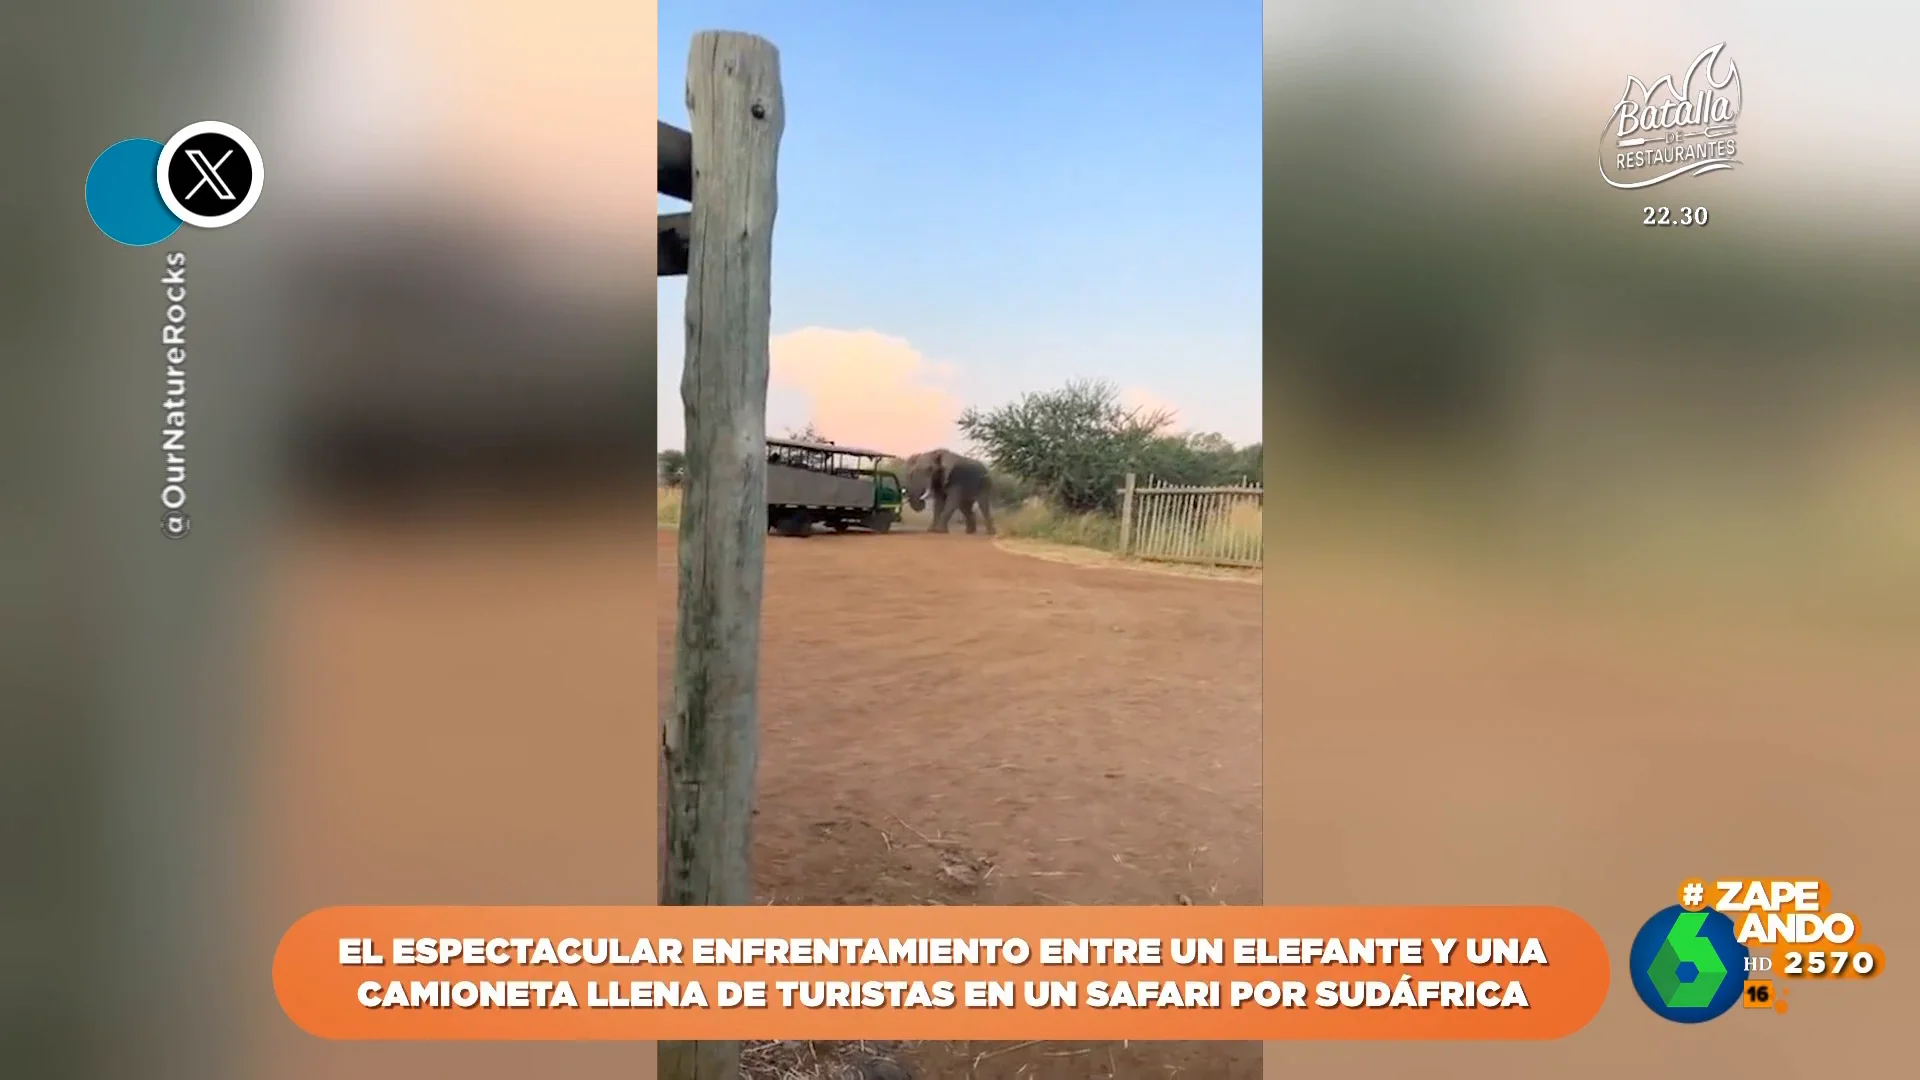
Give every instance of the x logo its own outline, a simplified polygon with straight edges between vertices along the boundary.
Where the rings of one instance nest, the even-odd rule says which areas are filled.
[[[216,162],[209,162],[206,154],[202,149],[185,149],[184,154],[202,178],[182,198],[183,202],[192,200],[202,187],[211,187],[216,195],[225,201],[236,201],[238,197],[221,177],[219,171],[232,156],[235,151],[229,148]]]
[[[218,228],[234,223],[249,213],[260,197],[263,169],[259,150],[246,134],[232,125],[216,121],[204,121],[183,127],[163,148],[157,174],[161,198],[171,212],[184,223],[203,228]]]

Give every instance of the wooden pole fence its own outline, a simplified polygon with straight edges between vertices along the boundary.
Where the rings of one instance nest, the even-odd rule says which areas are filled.
[[[1234,567],[1257,568],[1263,565],[1263,542],[1260,523],[1263,488],[1246,483],[1226,486],[1161,486],[1151,475],[1143,487],[1131,472],[1117,493],[1121,497],[1118,553],[1124,557]],[[1250,510],[1253,522],[1246,521]]]
[[[765,418],[769,363],[772,234],[777,210],[777,157],[785,120],[778,52],[768,41],[744,33],[704,32],[694,35],[687,71],[688,138],[661,124],[660,193],[690,200],[684,226],[661,223],[662,248],[670,235],[684,238],[686,345],[681,393],[685,410],[686,470],[678,545],[679,587],[673,710],[663,730],[667,779],[665,904],[680,906],[751,904],[751,825],[758,754],[758,669],[766,529]],[[738,1042],[662,1042],[658,1056],[662,1080],[738,1080]]]

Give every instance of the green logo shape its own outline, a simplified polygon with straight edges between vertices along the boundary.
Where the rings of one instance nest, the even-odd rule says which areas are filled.
[[[1680,913],[1648,969],[1648,977],[1668,1008],[1703,1008],[1709,1005],[1727,975],[1727,970],[1710,940],[1699,933],[1710,914],[1706,911]],[[1683,982],[1679,977],[1679,966],[1684,963],[1692,963],[1696,970],[1694,979]]]

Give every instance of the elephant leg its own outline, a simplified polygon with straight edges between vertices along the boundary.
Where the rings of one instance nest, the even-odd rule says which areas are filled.
[[[966,533],[970,535],[977,533],[977,524],[973,500],[965,499],[960,502],[960,511],[964,519]]]
[[[930,531],[936,533],[945,533],[949,531],[949,524],[953,509],[947,497],[942,494],[935,494],[933,501],[933,522]]]
[[[979,511],[984,520],[986,534],[990,536],[996,535],[996,529],[988,499],[983,498],[979,502]]]

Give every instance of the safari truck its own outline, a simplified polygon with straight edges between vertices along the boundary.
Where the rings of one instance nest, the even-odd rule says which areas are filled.
[[[825,525],[840,533],[855,527],[886,534],[901,517],[902,487],[898,476],[878,467],[885,453],[839,445],[768,438],[766,489],[769,528],[785,536],[808,536],[815,524]]]

